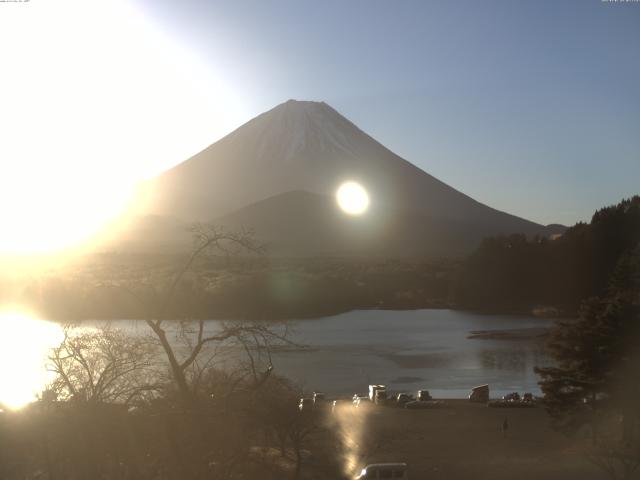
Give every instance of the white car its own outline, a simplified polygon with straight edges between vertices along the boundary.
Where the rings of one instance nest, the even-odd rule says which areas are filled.
[[[306,412],[312,410],[314,406],[314,403],[312,398],[301,398],[299,402],[298,407],[301,412]]]
[[[368,396],[354,396],[353,399],[353,403],[354,407],[360,407],[362,403],[363,404],[369,404],[370,400]]]

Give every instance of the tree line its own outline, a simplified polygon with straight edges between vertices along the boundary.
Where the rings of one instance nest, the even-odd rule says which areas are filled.
[[[182,278],[164,314],[175,317],[272,320],[320,317],[356,309],[381,308],[393,309],[438,307],[446,304],[449,290],[449,276],[454,264],[447,261],[420,261],[416,262],[336,259],[328,258],[296,259],[274,259],[264,255],[251,257],[244,252],[237,256],[225,256],[219,253],[199,262]],[[184,256],[118,255],[93,256],[78,268],[35,276],[26,280],[14,296],[17,303],[28,306],[45,318],[63,321],[89,319],[144,319],[146,314],[142,304],[124,290],[112,289],[113,284],[169,283],[175,270],[188,259]]]
[[[634,196],[615,205],[603,208],[595,212],[590,223],[579,223],[569,229],[560,237],[553,239],[539,237],[529,238],[523,235],[514,235],[486,238],[479,248],[463,261],[451,284],[452,303],[463,308],[491,311],[530,311],[539,306],[554,306],[561,314],[576,315],[583,299],[604,294],[610,278],[622,256],[634,249],[640,241],[640,196]]]

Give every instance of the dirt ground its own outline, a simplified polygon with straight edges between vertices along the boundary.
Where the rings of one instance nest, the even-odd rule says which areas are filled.
[[[347,453],[344,459],[345,470],[357,471],[368,463],[387,462],[407,462],[411,479],[469,479],[514,480],[540,479],[587,480],[608,478],[585,459],[569,439],[551,428],[549,417],[543,408],[489,408],[482,404],[473,404],[463,400],[450,400],[444,409],[410,410],[388,407],[369,406],[363,409],[356,409],[347,403],[334,416],[333,427],[343,451]],[[317,455],[308,462],[314,464],[323,461]],[[508,425],[506,433],[501,432],[506,417]],[[330,454],[331,446],[325,445],[325,454]]]

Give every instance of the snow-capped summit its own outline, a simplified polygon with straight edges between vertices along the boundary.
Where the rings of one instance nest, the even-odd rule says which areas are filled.
[[[272,161],[274,153],[284,162],[295,159],[296,155],[303,150],[339,151],[350,152],[357,148],[354,142],[353,130],[357,128],[324,102],[288,100],[288,101],[259,116],[229,136],[230,142],[239,133],[241,137],[240,142],[249,135],[255,139],[255,154],[254,161]]]

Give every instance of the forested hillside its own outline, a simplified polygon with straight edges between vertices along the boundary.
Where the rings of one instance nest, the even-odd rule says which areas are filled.
[[[640,243],[640,196],[635,196],[619,203],[596,211],[589,223],[578,223],[556,239],[537,238],[529,239],[520,235],[487,238],[478,249],[463,262],[452,285],[452,298],[457,306],[466,308],[497,311],[514,310],[530,310],[538,306],[552,306],[567,314],[576,313],[581,301],[589,297],[602,295],[617,263],[623,254],[632,250]]]

